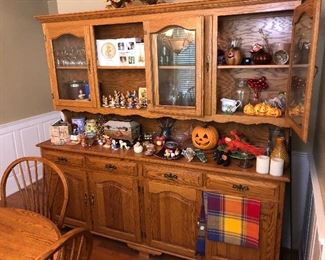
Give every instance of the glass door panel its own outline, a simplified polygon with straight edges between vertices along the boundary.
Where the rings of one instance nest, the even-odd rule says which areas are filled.
[[[191,115],[202,116],[202,111],[203,63],[203,17],[192,17],[188,19],[176,19],[172,18],[165,22],[156,22],[152,21],[145,24],[145,31],[149,31],[147,37],[150,52],[146,56],[146,61],[150,66],[152,73],[147,73],[147,82],[149,89],[149,109],[153,112],[168,114]]]
[[[288,98],[288,109],[287,113],[289,117],[292,126],[295,131],[305,142],[307,141],[311,103],[313,84],[315,73],[315,62],[317,41],[319,17],[319,15],[314,12],[319,12],[319,8],[316,7],[318,1],[310,1],[308,0],[294,11],[294,24],[291,54],[291,63],[290,78]]]
[[[158,105],[194,107],[195,107],[195,97],[196,93],[195,89],[196,85],[196,81],[195,77],[196,73],[195,63],[196,59],[196,51],[195,38],[196,34],[195,30],[189,30],[179,27],[173,27],[153,35],[153,39],[157,39],[157,52],[156,52],[158,63],[158,70],[157,79],[158,83],[157,88],[157,97]]]
[[[88,78],[88,67],[85,48],[85,43],[83,38],[80,38],[70,34],[66,34],[57,38],[52,41],[55,66],[57,83],[57,87],[59,99],[64,100],[74,100],[88,102],[91,100],[91,95],[89,87]]]

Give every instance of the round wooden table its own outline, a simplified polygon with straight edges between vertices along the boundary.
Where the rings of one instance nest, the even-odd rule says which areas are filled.
[[[8,260],[13,259],[17,259],[21,260],[28,259],[34,259],[39,255],[48,249],[49,249],[53,242],[59,239],[60,233],[55,224],[43,216],[34,212],[15,208],[4,208],[0,207],[0,259],[4,259]]]

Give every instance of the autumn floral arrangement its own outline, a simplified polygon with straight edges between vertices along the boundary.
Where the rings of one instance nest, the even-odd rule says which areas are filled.
[[[134,0],[107,0],[107,6],[105,7],[110,8],[121,8],[127,6],[127,4],[133,1]]]

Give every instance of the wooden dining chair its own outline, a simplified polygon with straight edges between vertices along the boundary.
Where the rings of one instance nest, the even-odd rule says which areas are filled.
[[[92,237],[90,232],[84,228],[74,228],[63,235],[59,240],[55,242],[47,252],[45,252],[36,258],[36,260],[50,260],[54,259],[63,260],[86,260],[90,259],[92,248]]]
[[[4,207],[12,207],[21,208],[36,212],[52,220],[60,228],[62,228],[68,201],[68,186],[63,172],[56,164],[44,158],[38,157],[22,157],[12,162],[7,168],[2,176],[0,185],[1,205]],[[8,192],[17,192],[9,197],[7,197]]]

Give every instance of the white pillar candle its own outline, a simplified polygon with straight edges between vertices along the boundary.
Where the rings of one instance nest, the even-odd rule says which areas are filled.
[[[284,161],[283,159],[279,158],[273,158],[271,159],[270,168],[270,175],[275,176],[281,176],[283,175]]]
[[[261,155],[256,157],[256,172],[260,174],[268,174],[269,170],[270,158],[269,156]]]

